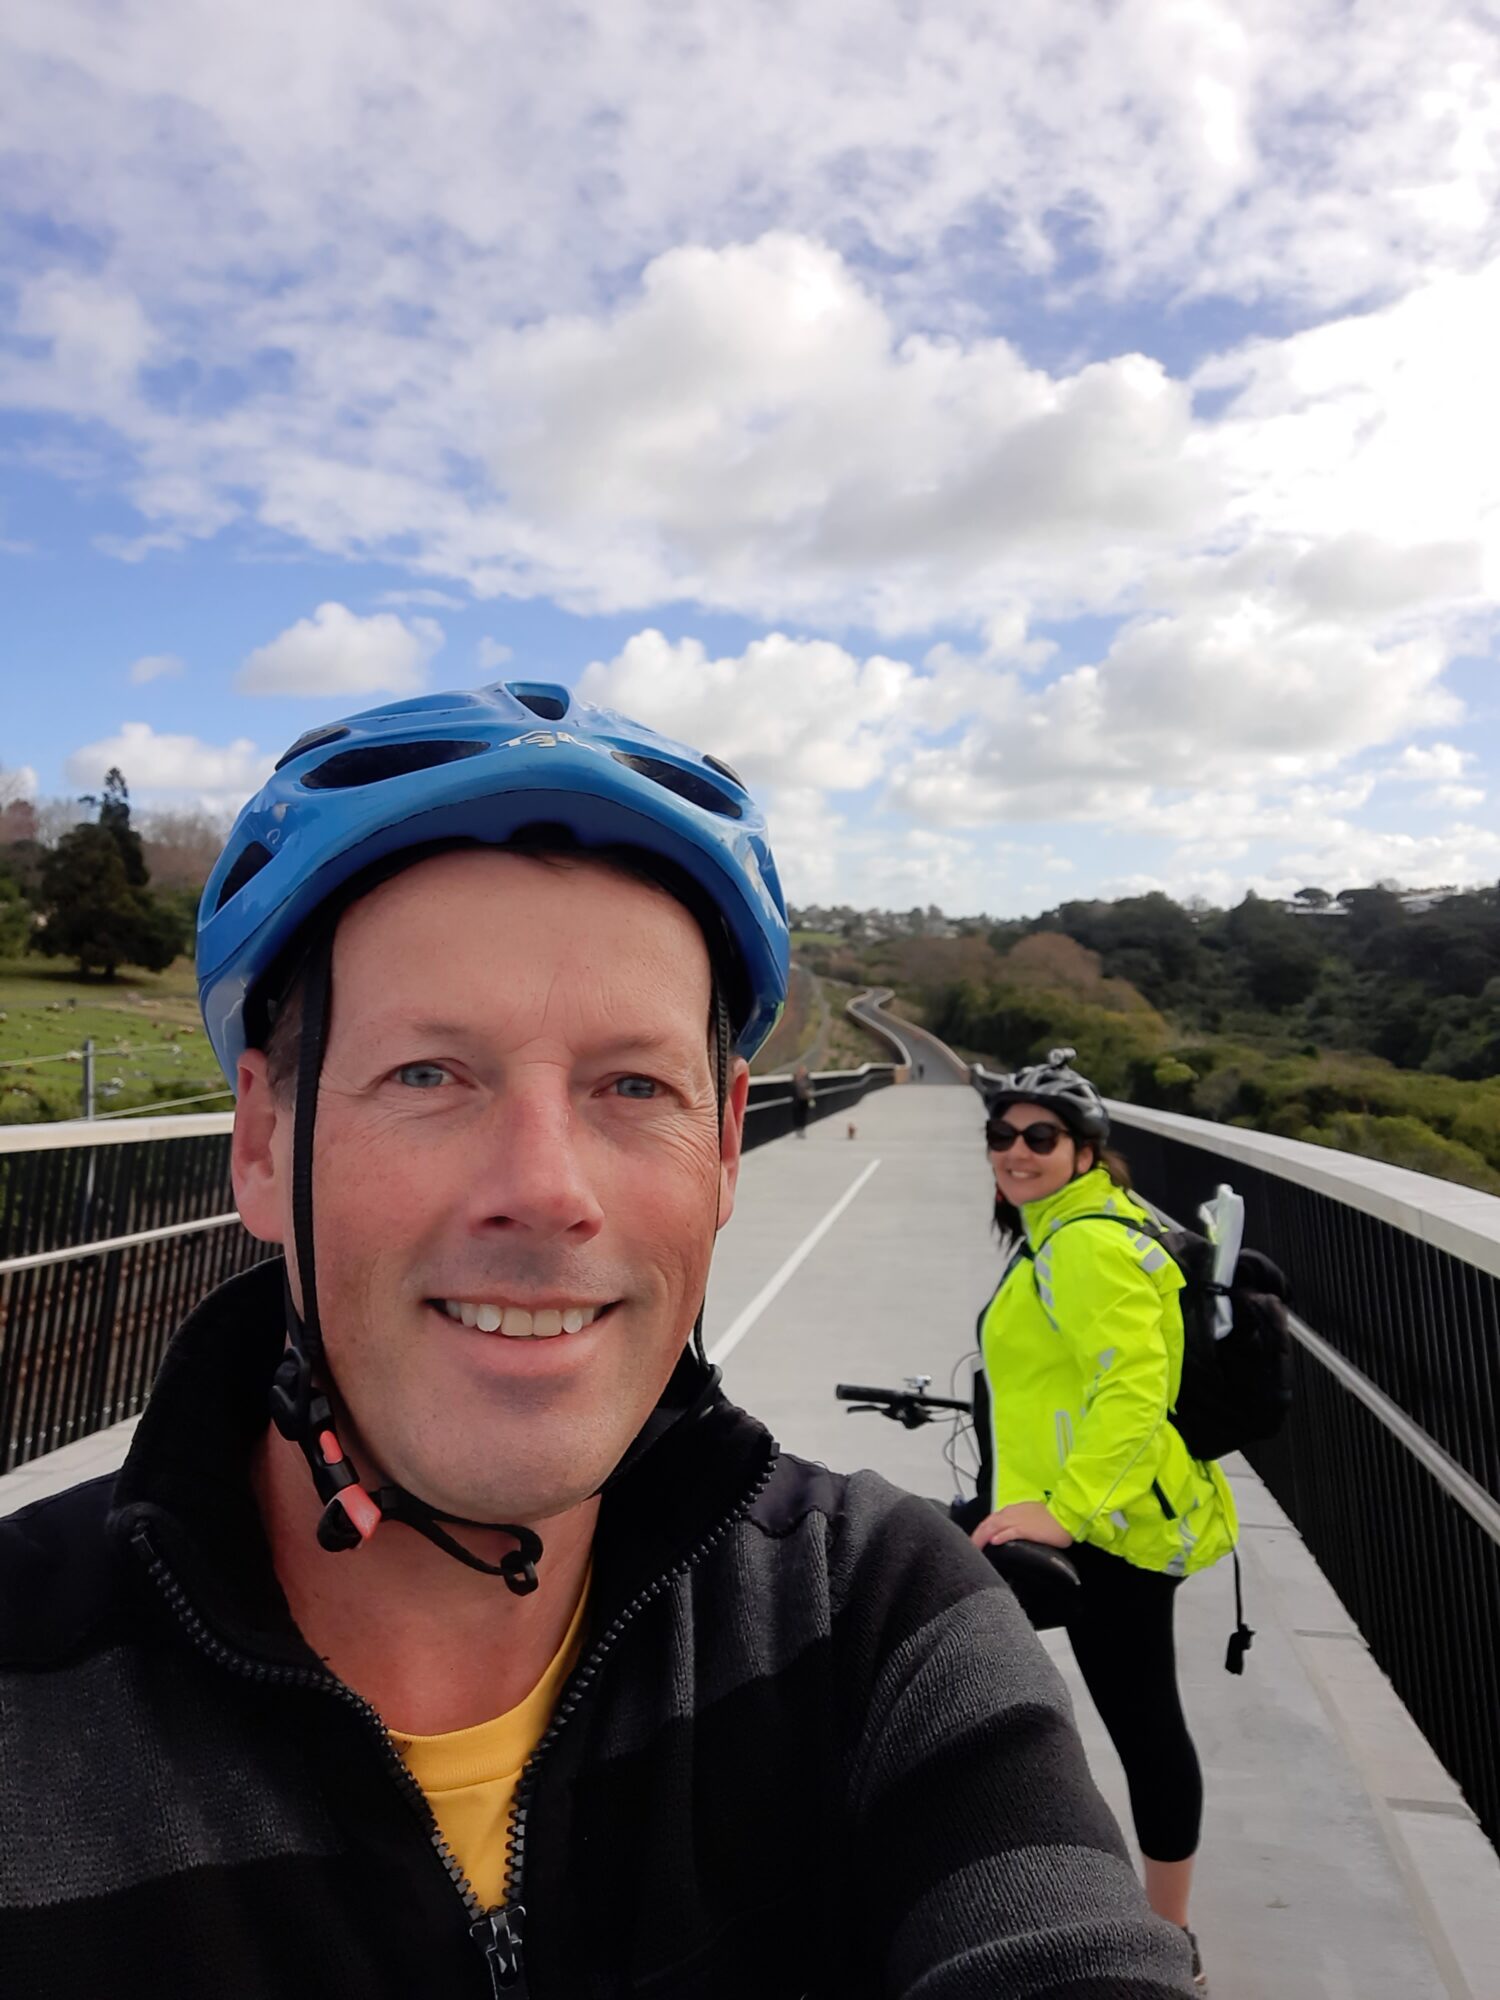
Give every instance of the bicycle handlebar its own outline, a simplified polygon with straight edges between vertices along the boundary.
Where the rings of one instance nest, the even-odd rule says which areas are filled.
[[[838,1384],[835,1389],[836,1398],[842,1401],[883,1406],[892,1409],[896,1406],[918,1410],[945,1410],[972,1413],[972,1401],[932,1396],[917,1390]]]
[[[986,1548],[984,1552],[992,1567],[1010,1584],[1027,1615],[1040,1630],[1066,1622],[1073,1597],[1081,1582],[1077,1569],[1064,1551],[1049,1544],[1020,1539]],[[915,1385],[897,1389],[839,1383],[835,1386],[835,1398],[855,1406],[849,1413],[876,1412],[911,1429],[933,1422],[939,1412],[973,1413],[970,1401],[928,1395]]]

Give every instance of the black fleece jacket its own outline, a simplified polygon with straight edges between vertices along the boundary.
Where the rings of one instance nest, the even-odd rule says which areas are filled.
[[[585,1651],[516,1796],[510,1893],[500,1912],[478,1906],[373,1710],[321,1666],[294,1627],[274,1574],[247,1476],[282,1338],[279,1263],[237,1277],[202,1304],[175,1339],[123,1469],[0,1522],[0,1993],[10,2000],[540,2000],[632,1995],[730,2000],[910,1996],[931,2000],[1168,2000],[1190,1993],[1180,1936],[1148,1915],[1114,1826],[1089,1780],[1061,1686],[1006,1589],[934,1509],[865,1472],[846,1479],[783,1455],[760,1426],[717,1393],[665,1431],[608,1491],[600,1514]],[[667,1395],[690,1405],[704,1383],[685,1362]]]

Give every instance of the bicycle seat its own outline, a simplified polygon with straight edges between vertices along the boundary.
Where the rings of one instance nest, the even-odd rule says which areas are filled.
[[[1040,1631],[1064,1624],[1082,1580],[1065,1550],[1034,1541],[1018,1540],[986,1547],[982,1552],[993,1568],[1010,1586],[1031,1622]],[[970,1534],[987,1512],[982,1500],[976,1497],[963,1501],[932,1501],[966,1534]]]
[[[1076,1568],[1064,1550],[1034,1541],[1016,1540],[983,1550],[994,1569],[1010,1586],[1034,1627],[1041,1631],[1065,1624],[1082,1581]]]

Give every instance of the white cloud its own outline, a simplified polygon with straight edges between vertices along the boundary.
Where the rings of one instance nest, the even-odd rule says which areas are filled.
[[[239,691],[256,695],[355,696],[377,692],[405,695],[418,693],[425,683],[428,665],[443,643],[443,630],[431,619],[417,617],[408,624],[392,613],[383,612],[361,617],[337,602],[326,602],[272,641],[248,654],[235,683]]]
[[[488,673],[501,668],[513,658],[512,648],[487,637],[480,639],[476,648],[476,663],[480,671]]]
[[[141,685],[162,678],[180,677],[185,670],[185,664],[180,657],[170,654],[155,654],[139,657],[133,662],[129,671],[129,677],[132,684]]]
[[[1280,851],[1304,849],[1313,828],[1351,857],[1362,839],[1384,840],[1360,821],[1387,776],[1434,781],[1463,770],[1470,754],[1450,745],[1410,746],[1384,770],[1348,768],[1351,760],[1414,729],[1454,719],[1456,706],[1437,684],[1441,652],[1415,640],[1379,648],[1362,632],[1267,615],[1253,600],[1230,615],[1143,620],[1124,626],[1098,662],[1042,679],[939,647],[923,666],[772,633],[737,656],[711,658],[700,642],[643,631],[582,675],[577,691],[726,757],[766,800],[795,899],[882,899],[874,858],[887,876],[886,903],[940,853],[944,870],[931,879],[968,895],[948,908],[983,907],[1001,856],[1013,851],[1030,856],[1029,896],[1047,876],[1077,875],[1079,859],[1043,839],[997,841],[997,829],[1043,831],[1071,821],[1102,829],[1112,844],[1170,842],[1175,855],[1163,874],[1182,893],[1209,893],[1209,879],[1259,883]],[[901,833],[872,829],[863,800],[857,820],[833,811],[827,796],[877,789]],[[1473,786],[1440,787],[1432,803],[1451,813],[1478,805]]]
[[[1333,784],[1298,784],[1278,790],[1251,783],[1230,788],[1197,790],[1153,801],[1111,820],[1112,831],[1166,838],[1181,843],[1179,856],[1190,856],[1193,868],[1200,871],[1206,862],[1239,859],[1259,846],[1305,841],[1309,828],[1345,823],[1346,816],[1365,807],[1375,790],[1375,779],[1368,773],[1349,776]]]
[[[16,372],[8,379],[8,392],[20,406],[114,419],[122,398],[133,398],[140,369],[155,357],[159,341],[144,306],[127,288],[103,279],[55,268],[24,282],[18,292],[13,327],[15,334],[46,349],[47,367]]]
[[[452,592],[429,587],[383,590],[376,601],[383,606],[402,608],[412,606],[435,609],[462,610],[467,607],[468,600]]]
[[[752,643],[740,657],[710,659],[699,640],[668,641],[656,630],[636,634],[612,661],[591,663],[578,683],[579,693],[725,758],[750,782],[856,791],[875,781],[886,768],[893,744],[908,734],[915,672],[908,664],[878,655],[860,661],[833,642],[792,639],[778,632]]]
[[[1474,754],[1450,743],[1436,743],[1428,746],[1407,745],[1385,774],[1390,778],[1422,782],[1459,780],[1474,759]]]
[[[1421,803],[1432,810],[1451,811],[1469,811],[1483,803],[1487,795],[1483,788],[1469,785],[1456,784],[1439,785],[1423,796]]]
[[[1203,364],[1186,383],[1147,353],[1046,370],[966,313],[950,328],[937,307],[918,325],[900,291],[813,234],[781,227],[747,242],[683,243],[645,261],[638,282],[575,309],[493,313],[459,289],[440,318],[341,301],[337,338],[320,339],[313,302],[254,296],[223,321],[164,333],[118,279],[48,272],[24,286],[18,325],[29,341],[0,363],[0,400],[109,423],[134,457],[132,495],[147,527],[109,545],[130,560],[216,530],[246,510],[280,534],[342,556],[388,555],[486,594],[547,595],[586,612],[686,599],[768,618],[856,622],[894,633],[954,622],[986,631],[991,655],[1026,667],[1046,659],[1029,627],[1080,610],[1172,609],[1186,593],[1230,595],[1249,583],[1309,621],[1395,622],[1491,612],[1500,598],[1500,463],[1472,440],[1500,428],[1500,391],[1487,357],[1500,316],[1500,260],[1457,274],[1421,271],[1407,295],[1282,338],[1254,340]],[[267,351],[289,357],[271,390],[210,413],[163,407],[151,375],[238,339],[220,366],[249,378]],[[414,285],[419,273],[387,259],[393,277]]]
[[[939,0],[915,14],[899,0],[808,0],[713,20],[632,0],[597,0],[529,17],[524,34],[504,12],[442,0],[415,13],[392,0],[309,9],[278,0],[210,19],[189,0],[83,0],[66,10],[18,0],[7,13],[15,197],[84,223],[138,273],[161,282],[175,272],[301,278],[281,320],[332,324],[335,298],[363,308],[345,323],[356,340],[389,319],[391,307],[448,298],[529,316],[550,299],[585,297],[596,274],[637,267],[666,241],[726,241],[755,218],[873,248],[926,296],[951,295],[979,253],[1002,281],[1032,274],[1085,297],[1179,287],[1252,298],[1271,288],[1322,307],[1471,258],[1485,242],[1499,183],[1493,50],[1482,9],[1447,0],[1415,13],[1322,0],[1269,0],[1252,11],[1214,0],[1169,9],[1140,0],[1105,9],[1010,9]]]
[[[1010,843],[978,840],[919,828],[902,832],[856,820],[830,807],[826,794],[814,787],[773,787],[760,793],[787,896],[790,903],[847,902],[858,908],[925,906],[934,902],[948,911],[978,910],[994,899],[997,883],[1004,883]]]
[[[1404,603],[1500,597],[1500,483],[1494,455],[1474,445],[1500,431],[1500,386],[1490,361],[1500,317],[1500,259],[1472,272],[1436,278],[1380,310],[1329,321],[1286,339],[1258,339],[1199,368],[1194,382],[1198,390],[1227,392],[1233,400],[1210,432],[1223,476],[1239,493],[1230,515],[1304,543],[1299,583],[1315,609],[1341,610],[1350,605],[1398,608]]]
[[[1265,878],[1280,893],[1295,893],[1287,884],[1319,883],[1339,887],[1364,885],[1391,879],[1405,886],[1422,887],[1442,883],[1469,885],[1492,881],[1500,872],[1500,832],[1458,822],[1436,834],[1420,836],[1394,831],[1344,825],[1331,826],[1301,849],[1280,857],[1276,875]]]
[[[1254,598],[1216,611],[1140,619],[1124,626],[1099,662],[1072,669],[1045,686],[1010,677],[984,676],[952,655],[941,664],[922,708],[962,722],[957,742],[918,748],[892,776],[892,803],[936,824],[972,825],[1005,819],[1099,819],[1138,824],[1161,791],[1202,790],[1238,779],[1255,785],[1302,780],[1413,729],[1457,718],[1457,703],[1439,685],[1444,653],[1431,639],[1378,647],[1359,630],[1287,620]]]
[[[166,792],[243,799],[265,781],[275,761],[246,737],[218,747],[187,734],[159,733],[146,722],[125,722],[114,736],[83,746],[69,755],[65,765],[66,778],[72,786],[99,788],[110,767],[120,768],[134,797]]]
[[[11,767],[0,766],[0,807],[18,801],[35,799],[38,789],[38,777],[35,768],[29,765]]]
[[[854,894],[852,873],[847,864],[848,826],[845,817],[830,806],[825,793],[816,787],[782,786],[772,790],[758,789],[758,800],[767,816],[769,837],[782,874],[783,887],[789,902],[800,903],[845,899]]]

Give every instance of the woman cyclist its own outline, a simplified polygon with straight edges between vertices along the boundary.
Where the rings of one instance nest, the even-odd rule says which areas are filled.
[[[1081,1581],[1062,1614],[1079,1669],[1124,1766],[1150,1904],[1187,1931],[1189,1894],[1201,1823],[1202,1778],[1177,1688],[1173,1632],[1174,1598],[1180,1581],[1231,1551],[1238,1527],[1229,1486],[1217,1464],[1194,1461],[1170,1421],[1183,1369],[1182,1274],[1154,1236],[1099,1217],[1151,1221],[1129,1192],[1124,1163],[1104,1151],[1109,1115],[1095,1087],[1068,1065],[1075,1051],[1063,1049],[1041,1064],[1008,1076],[988,1095],[986,1138],[996,1186],[995,1221],[1013,1247],[1004,1275],[978,1324],[988,1422],[980,1423],[982,1472],[972,1540],[983,1550],[1021,1539],[1067,1549]],[[1205,1986],[1195,1940],[1195,1979]]]

